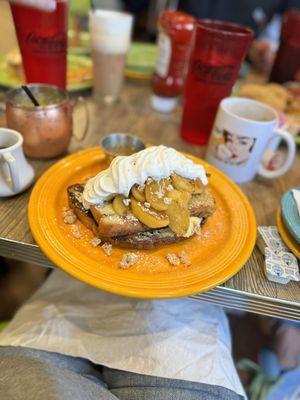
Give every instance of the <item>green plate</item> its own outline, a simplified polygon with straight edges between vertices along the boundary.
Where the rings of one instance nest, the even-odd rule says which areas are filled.
[[[74,82],[67,85],[67,90],[70,92],[74,92],[84,90],[92,87],[92,62],[90,58],[85,56],[79,55],[69,54],[67,62],[68,64],[68,71],[70,70],[76,73],[76,68],[82,68],[84,72],[88,78],[81,82]],[[5,55],[0,55],[0,86],[7,88],[13,88],[21,85],[23,82],[19,75],[16,74],[15,69],[6,64],[6,59]]]
[[[156,62],[157,58],[157,46],[153,44],[147,43],[143,43],[135,42],[130,46],[127,57],[126,64],[126,68],[125,72],[127,77],[134,79],[149,79],[152,75],[155,69]]]
[[[289,189],[283,196],[281,200],[281,211],[285,226],[296,241],[300,244],[300,219],[296,203],[292,193]],[[300,186],[293,188],[300,190]]]

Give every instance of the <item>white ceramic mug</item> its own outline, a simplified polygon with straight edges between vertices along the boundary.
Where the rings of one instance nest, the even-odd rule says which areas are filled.
[[[296,147],[293,137],[286,131],[278,128],[278,116],[276,111],[271,107],[260,102],[244,98],[234,98],[230,97],[221,101],[214,124],[205,158],[209,162],[221,170],[233,180],[239,183],[250,181],[258,174],[266,178],[275,178],[284,174],[290,167],[295,157]],[[265,168],[262,163],[263,154],[273,140],[278,140],[279,137],[287,143],[287,156],[283,165],[275,171],[271,171]]]
[[[8,197],[19,193],[28,188],[33,181],[34,177],[34,170],[28,163],[25,158],[23,151],[23,137],[16,131],[4,128],[0,128],[0,197]]]

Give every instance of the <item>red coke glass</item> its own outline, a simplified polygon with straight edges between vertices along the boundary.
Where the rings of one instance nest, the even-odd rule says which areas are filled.
[[[240,67],[244,59],[253,35],[252,30],[236,24],[231,24],[220,21],[212,20],[198,20],[195,27],[193,41],[193,46],[189,64],[188,74],[185,86],[184,97],[184,107],[182,120],[181,135],[184,139],[194,144],[201,145],[207,145],[219,103],[224,98],[230,95],[233,85],[237,78]]]
[[[270,81],[281,83],[288,82],[286,81],[300,80],[300,11],[292,9],[286,12],[283,18],[281,32],[280,43],[270,77]]]
[[[26,80],[29,83],[41,83],[52,84],[64,89],[66,86],[66,69],[67,35],[68,5],[67,0],[56,0],[56,7],[54,11],[47,11],[17,4],[11,4],[11,8],[19,45],[21,51]]]

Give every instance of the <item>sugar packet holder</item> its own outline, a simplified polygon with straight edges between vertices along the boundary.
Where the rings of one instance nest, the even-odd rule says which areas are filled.
[[[291,253],[282,240],[275,226],[261,226],[257,228],[259,233],[257,241],[257,246],[265,257],[264,273],[269,280],[277,283],[286,284],[291,280],[296,281],[300,280],[299,268],[297,259],[294,254]]]

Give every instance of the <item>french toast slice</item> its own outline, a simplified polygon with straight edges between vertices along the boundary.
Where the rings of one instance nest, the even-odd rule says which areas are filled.
[[[179,237],[169,228],[152,229],[143,224],[132,214],[121,216],[115,213],[111,205],[107,204],[99,206],[92,206],[90,210],[85,209],[81,199],[84,185],[76,184],[68,187],[69,206],[83,224],[93,231],[96,236],[119,247],[142,249],[151,249],[155,247],[178,242],[185,239],[184,237]],[[193,195],[189,204],[190,215],[203,218],[201,224],[214,212],[216,207],[214,199],[209,189],[205,188],[201,194]]]
[[[100,236],[110,237],[128,235],[136,233],[148,231],[152,229],[142,223],[132,214],[124,216],[120,216],[116,214],[111,206],[103,206],[91,206],[91,212],[98,225],[98,232]],[[215,201],[209,189],[205,188],[201,194],[192,195],[189,205],[189,209],[191,216],[202,217],[209,217],[215,212]]]

